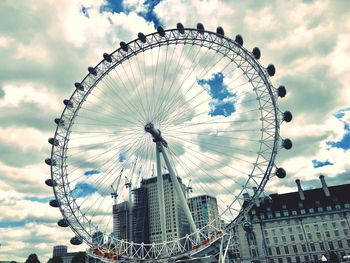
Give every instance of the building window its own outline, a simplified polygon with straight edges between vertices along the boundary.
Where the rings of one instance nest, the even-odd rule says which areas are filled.
[[[284,250],[286,254],[289,254],[289,250],[288,246],[284,246]]]
[[[314,208],[310,208],[309,211],[309,213],[314,213]]]
[[[307,233],[307,236],[309,240],[312,240],[312,234],[311,233]]]
[[[335,230],[334,233],[336,237],[339,237],[339,230]]]
[[[332,222],[332,224],[333,228],[337,228],[337,223],[336,222]]]
[[[271,212],[268,212],[267,215],[268,219],[272,219],[273,217]]]
[[[283,211],[283,216],[289,216],[289,214],[288,210],[284,210],[286,211]]]
[[[272,229],[272,233],[275,237],[276,233],[275,229]]]
[[[343,248],[343,245],[342,240],[338,240],[338,246],[339,248]]]
[[[350,208],[350,204],[349,203],[345,203],[344,206],[344,208]]]
[[[266,244],[270,244],[270,242],[269,238],[265,238],[265,240]]]
[[[324,251],[325,249],[323,242],[320,242],[319,244],[320,250]]]
[[[295,210],[293,210],[292,213],[293,216],[296,216],[297,215],[297,211]]]
[[[303,252],[307,252],[306,245],[304,244],[300,245],[302,246],[302,250]]]
[[[292,261],[290,257],[287,257],[287,263],[292,263]]]
[[[300,257],[298,256],[296,256],[296,262],[298,263],[302,262],[300,260]]]
[[[328,224],[327,223],[323,223],[323,229],[328,229]]]
[[[305,210],[306,209],[301,209],[300,212],[303,216],[306,212],[305,211]]]
[[[325,231],[325,234],[327,238],[330,238],[330,231]]]
[[[330,250],[334,250],[334,246],[332,241],[329,241],[328,244],[328,246]]]
[[[298,253],[298,250],[297,245],[294,245],[292,246],[293,250],[294,253]]]
[[[284,236],[280,237],[282,238],[282,242],[286,243],[286,237]]]
[[[304,238],[302,234],[299,234],[299,240],[302,241],[304,240]]]
[[[305,255],[307,256],[304,256],[305,261],[308,262],[309,260],[309,256]]]
[[[346,223],[343,219],[343,221],[341,221],[341,225],[344,229],[346,227]]]
[[[311,243],[310,246],[311,247],[311,251],[314,251],[312,252],[316,251],[316,249],[314,243]]]
[[[277,237],[273,237],[275,245],[276,244],[278,243],[278,238]]]
[[[290,235],[290,239],[293,243],[295,240],[295,236],[294,235]]]
[[[301,233],[301,227],[299,226],[297,226],[297,229],[298,233]]]
[[[292,227],[288,227],[289,234],[290,233],[292,233],[293,232]]]
[[[321,233],[320,232],[316,232],[317,239],[321,239]]]
[[[275,214],[276,217],[281,217],[281,215],[279,211],[276,211]]]
[[[283,263],[283,258],[278,258],[278,263]]]
[[[349,233],[348,229],[344,229],[343,231],[345,236],[348,236]]]
[[[284,232],[284,229],[282,228],[280,228],[280,232],[283,236]]]
[[[268,236],[268,231],[266,230],[264,230],[264,235],[267,236]]]
[[[318,255],[313,255],[314,262],[318,262]]]
[[[280,248],[279,247],[275,247],[276,253],[278,255],[282,254],[281,253]]]
[[[272,251],[271,247],[268,247],[268,255],[272,255]]]
[[[310,227],[311,226],[307,225],[306,224],[305,229],[307,232],[310,231]]]
[[[331,206],[327,206],[326,209],[327,211],[331,211],[332,209],[332,207]]]
[[[319,229],[319,228],[318,224],[314,224],[314,228],[317,232]]]

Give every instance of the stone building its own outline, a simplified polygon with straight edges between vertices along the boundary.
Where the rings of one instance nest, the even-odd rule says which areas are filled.
[[[303,190],[299,180],[296,180],[298,191],[284,194],[273,194],[266,198],[260,199],[251,209],[248,217],[248,221],[251,225],[246,232],[240,225],[236,230],[239,249],[233,253],[237,260],[241,262],[297,263],[304,262],[317,262],[321,260],[322,254],[329,258],[330,253],[336,253],[340,259],[344,256],[350,254],[350,184],[346,184],[328,187],[324,179],[324,175],[320,175],[321,188],[309,190]]]

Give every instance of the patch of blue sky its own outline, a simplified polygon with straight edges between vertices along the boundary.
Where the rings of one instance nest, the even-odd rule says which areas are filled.
[[[344,123],[344,134],[341,140],[337,141],[330,141],[326,142],[327,145],[331,147],[338,148],[340,148],[344,150],[349,150],[350,148],[350,124],[348,123]]]
[[[28,223],[24,220],[19,220],[21,221],[0,221],[0,228],[9,228],[22,227],[26,225],[24,224]]]
[[[85,197],[90,195],[96,192],[97,192],[97,188],[90,184],[86,183],[77,183],[75,187],[72,192],[75,197]]]
[[[84,172],[85,177],[86,176],[89,176],[101,173],[101,171],[94,169],[93,170],[89,170]]]
[[[315,168],[319,168],[321,167],[333,165],[334,163],[331,162],[327,160],[323,162],[321,161],[319,161],[315,159],[313,160],[312,161],[313,167]]]
[[[212,74],[211,78],[207,79],[201,79],[196,82],[203,87],[211,97],[213,99],[209,103],[210,111],[208,114],[211,116],[223,116],[227,117],[233,114],[236,110],[233,100],[236,96],[236,94],[229,91],[227,86],[224,82],[224,75],[220,72]]]
[[[155,27],[156,28],[161,25],[160,21],[157,15],[154,10],[157,4],[158,5],[159,4],[161,0],[145,0],[143,3],[145,9],[141,11],[138,11],[137,14],[142,17],[147,21],[149,22],[153,22]],[[128,14],[131,12],[135,11],[135,7],[131,6],[126,6],[123,2],[123,0],[107,0],[105,4],[100,7],[100,12],[120,13],[124,13]]]
[[[345,116],[346,112],[350,111],[350,107],[348,108],[342,109],[333,114],[336,118],[341,119]]]
[[[126,159],[126,153],[124,152],[120,152],[119,155],[119,162],[124,162]]]
[[[34,202],[46,203],[55,198],[53,197],[46,197],[42,198],[36,197],[26,197],[23,199],[28,200]]]
[[[85,17],[90,18],[89,13],[89,8],[84,6],[81,6],[80,12],[81,11],[84,15]]]

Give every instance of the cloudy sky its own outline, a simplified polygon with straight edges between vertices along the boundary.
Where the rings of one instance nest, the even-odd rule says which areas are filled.
[[[295,189],[295,179],[300,178],[305,189],[319,187],[319,175],[323,173],[329,185],[349,183],[350,166],[350,30],[349,5],[347,1],[241,1],[219,0],[206,1],[194,0],[165,0],[161,1],[125,0],[120,1],[94,0],[73,0],[51,1],[37,0],[0,1],[0,150],[0,260],[12,259],[22,261],[31,253],[36,252],[45,263],[52,253],[52,246],[58,244],[68,245],[72,232],[67,229],[59,229],[56,224],[61,215],[46,203],[52,198],[52,191],[43,183],[49,176],[49,168],[43,161],[50,154],[50,146],[46,140],[54,134],[55,126],[53,121],[63,110],[62,100],[70,96],[74,89],[73,83],[82,79],[87,73],[87,66],[98,64],[104,52],[111,52],[117,48],[120,41],[129,41],[136,38],[138,32],[151,33],[160,25],[171,29],[180,21],[187,27],[195,27],[198,22],[202,22],[206,29],[214,31],[219,24],[224,28],[226,36],[243,35],[244,46],[249,50],[258,45],[262,53],[261,64],[266,66],[272,62],[276,67],[276,75],[271,79],[274,86],[285,85],[287,89],[287,96],[279,101],[281,110],[287,109],[293,112],[294,118],[292,123],[284,124],[281,129],[282,136],[292,138],[294,145],[293,150],[280,152],[276,162],[287,170],[288,176],[283,181],[273,178],[266,187],[268,192],[286,192]],[[78,249],[68,246],[71,251]]]

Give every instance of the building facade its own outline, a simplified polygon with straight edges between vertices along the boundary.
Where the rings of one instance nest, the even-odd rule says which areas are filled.
[[[166,237],[168,241],[182,237],[189,233],[189,225],[186,218],[183,210],[181,207],[180,200],[177,195],[175,188],[172,182],[169,174],[163,174],[164,194],[164,198],[166,230]],[[149,238],[149,243],[158,243],[162,242],[162,237],[160,221],[160,209],[158,199],[157,177],[153,177],[141,181],[141,188],[147,188],[148,212]],[[185,195],[186,186],[182,183],[180,178],[178,178],[180,184],[184,195]]]
[[[129,202],[127,201],[122,202],[122,203],[113,205],[113,233],[115,237],[115,238],[123,240],[131,240],[130,235],[130,229],[129,208]]]
[[[236,230],[239,252],[236,251],[235,256],[236,260],[243,262],[249,262],[256,261],[272,263],[289,263],[312,262],[319,262],[324,254],[328,259],[331,253],[335,254],[340,258],[350,253],[350,184],[341,185],[328,187],[322,175],[320,175],[321,188],[309,190],[303,190],[299,180],[296,180],[298,191],[284,194],[273,194],[266,198],[259,200],[256,204],[250,211],[247,222],[251,224],[250,228],[243,230],[242,226],[238,226]]]
[[[213,228],[209,228],[209,224],[215,228],[219,230],[220,224],[219,215],[217,202],[217,198],[207,195],[201,195],[199,196],[192,197],[188,199],[189,207],[194,221],[197,229],[203,229],[203,233],[208,236],[210,232],[214,230]]]

